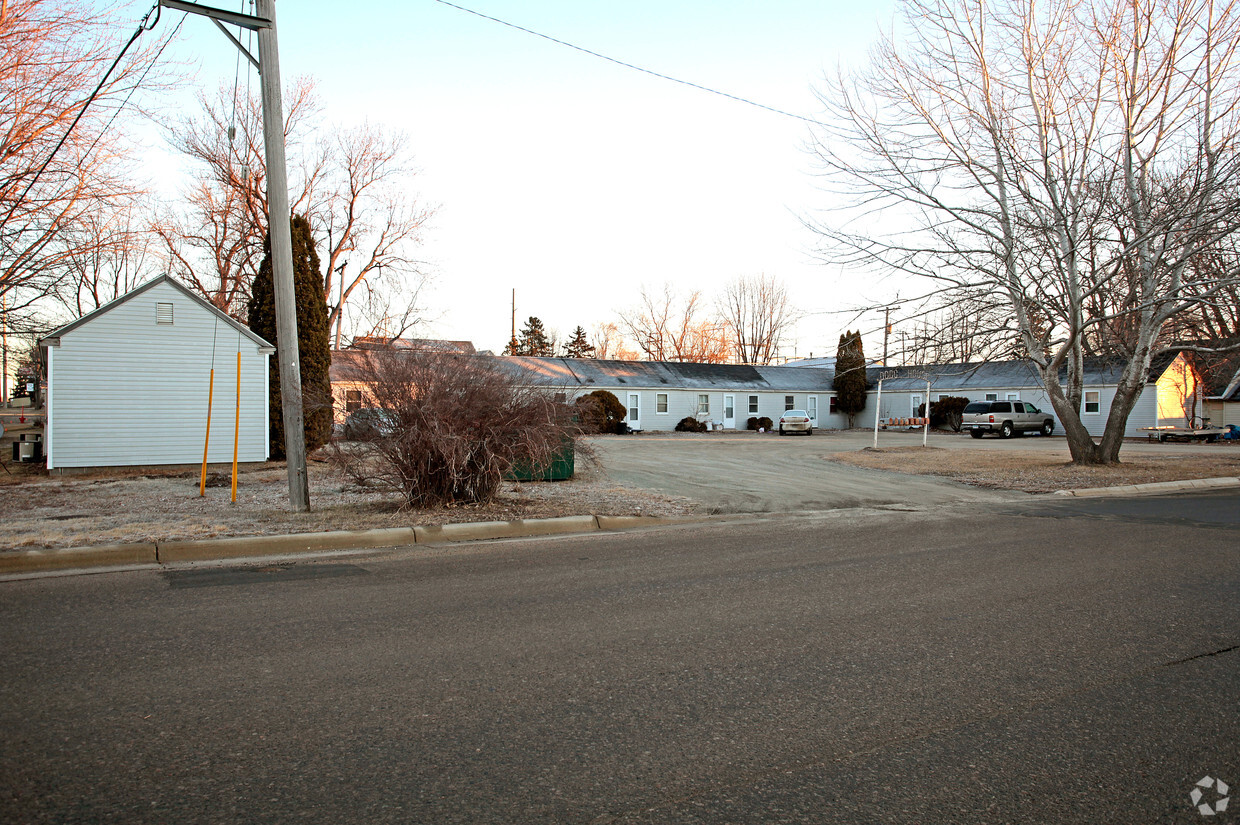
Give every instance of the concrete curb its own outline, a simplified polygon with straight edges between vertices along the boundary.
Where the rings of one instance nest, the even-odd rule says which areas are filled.
[[[588,533],[602,530],[613,531],[693,522],[701,519],[633,516],[605,516],[583,515],[556,518],[434,525],[412,527],[281,535],[250,536],[200,540],[25,551],[0,554],[0,576],[42,573],[73,569],[128,568],[190,562],[291,555],[349,550],[390,548],[483,540]]]
[[[155,564],[157,560],[156,544],[123,544],[93,547],[33,550],[0,554],[0,574],[48,571],[100,566],[106,567],[128,565]]]
[[[165,563],[324,551],[351,548],[373,548],[415,545],[415,528],[387,528],[362,531],[338,531],[319,533],[242,537],[158,543],[156,561]]]
[[[1072,497],[1113,497],[1151,495],[1178,491],[1240,487],[1240,477],[1219,477],[1213,478],[1151,483],[1111,487],[1089,488],[1056,491],[1053,495]]]
[[[432,543],[539,536],[596,531],[600,528],[594,515],[540,519],[524,519],[520,520],[422,526],[413,528],[419,543]]]

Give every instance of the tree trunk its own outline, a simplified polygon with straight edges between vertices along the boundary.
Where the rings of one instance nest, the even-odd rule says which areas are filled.
[[[1044,383],[1053,408],[1064,429],[1073,463],[1082,465],[1112,463],[1104,460],[1096,444],[1081,420],[1078,406],[1073,405],[1060,382],[1057,371],[1046,370],[1043,374]]]

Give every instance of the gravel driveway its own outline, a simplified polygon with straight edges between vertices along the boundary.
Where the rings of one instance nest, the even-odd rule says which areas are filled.
[[[698,436],[646,434],[595,439],[594,444],[607,474],[617,484],[695,499],[713,513],[774,512],[899,504],[920,505],[967,501],[1004,501],[1024,494],[981,489],[930,476],[913,476],[849,466],[824,460],[829,454],[860,449],[872,444],[872,433],[818,431],[811,437],[748,433],[711,433]],[[882,445],[921,444],[921,434],[881,433]]]

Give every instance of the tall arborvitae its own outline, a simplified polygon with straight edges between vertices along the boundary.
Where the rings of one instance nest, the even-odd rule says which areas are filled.
[[[319,262],[308,219],[303,216],[293,216],[291,222],[293,271],[297,311],[299,362],[305,424],[305,441],[307,453],[319,448],[331,437],[332,411],[329,371],[331,360],[328,314]],[[252,285],[248,319],[250,328],[268,341],[278,344],[269,235],[264,242],[265,255]],[[285,444],[278,353],[270,358],[270,426],[272,458],[284,458]]]
[[[840,336],[837,353],[833,383],[838,411],[847,415],[849,419],[849,427],[853,426],[855,416],[865,408],[867,384],[864,357],[860,332],[846,332]]]
[[[564,356],[570,358],[595,358],[595,347],[589,343],[585,330],[579,325],[573,332],[569,341],[565,344],[564,351]]]

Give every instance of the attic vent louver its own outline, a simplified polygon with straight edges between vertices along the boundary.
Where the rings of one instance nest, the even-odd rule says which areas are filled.
[[[156,323],[162,325],[172,325],[174,322],[174,305],[171,303],[157,302],[156,307]]]

